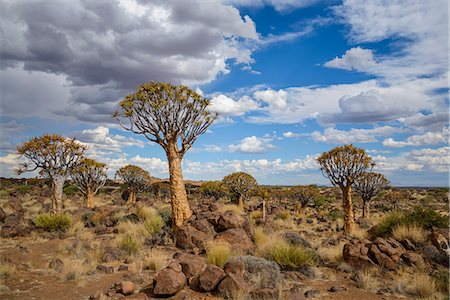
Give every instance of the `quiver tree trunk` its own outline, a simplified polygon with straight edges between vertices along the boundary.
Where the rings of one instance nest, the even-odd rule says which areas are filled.
[[[166,153],[168,160],[170,177],[170,181],[171,201],[172,211],[173,225],[174,229],[181,227],[184,221],[188,219],[192,216],[192,212],[190,208],[188,200],[182,173],[182,167],[181,163],[182,159],[176,148],[177,148],[176,144],[168,145]]]
[[[362,199],[363,203],[362,212],[362,218],[368,218],[370,213],[369,210],[369,205],[368,200],[364,199]]]
[[[341,188],[343,196],[344,221],[344,234],[348,235],[349,234],[353,231],[354,227],[354,217],[352,201],[352,191],[351,186],[347,186],[349,187],[343,187]]]
[[[89,208],[94,208],[94,194],[91,188],[89,186],[86,191],[86,207]]]
[[[52,183],[52,212],[55,213],[60,213],[62,208],[63,188],[64,188],[65,178],[61,177],[57,177],[59,178],[53,178]]]
[[[136,203],[136,201],[137,195],[135,191],[130,190],[128,195],[128,199],[127,200],[126,205],[131,205],[135,203]]]
[[[238,207],[242,209],[244,208],[244,198],[242,194],[239,194],[238,201]]]

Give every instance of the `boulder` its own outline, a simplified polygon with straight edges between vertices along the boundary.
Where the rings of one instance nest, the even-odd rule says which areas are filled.
[[[424,264],[424,260],[422,256],[421,255],[414,252],[411,252],[410,251],[403,253],[403,255],[401,257],[402,259],[405,263],[406,264],[410,266],[420,266]]]
[[[390,269],[394,269],[396,264],[389,256],[384,253],[380,251],[376,244],[371,244],[370,248],[369,249],[369,257],[377,264],[383,267]]]
[[[124,295],[130,295],[134,293],[136,287],[135,286],[133,282],[129,281],[122,281],[120,284],[120,292]]]
[[[114,268],[113,266],[97,265],[96,270],[99,272],[103,273],[110,274],[114,273]]]
[[[197,277],[203,270],[206,266],[205,259],[202,257],[186,253],[177,253],[173,258],[177,259],[182,268],[182,271],[188,279],[192,277]]]
[[[297,246],[301,246],[306,248],[310,248],[312,247],[310,243],[300,235],[298,233],[292,232],[285,232],[284,234],[283,232],[283,237],[286,241],[292,245]]]
[[[231,229],[238,228],[242,228],[245,222],[244,218],[233,211],[227,211],[220,215],[216,224],[215,228],[217,232],[222,232]]]
[[[241,277],[244,275],[245,269],[245,265],[243,261],[242,260],[234,259],[228,259],[225,264],[224,266],[224,270],[227,275],[232,274]]]
[[[343,257],[344,261],[355,267],[359,268],[364,267],[376,265],[369,257],[368,254],[368,249],[371,242],[367,243],[364,241],[359,241],[357,242],[351,242],[344,245],[343,252]]]
[[[224,266],[225,272],[228,275],[233,275],[237,276],[242,277],[241,266],[241,262],[244,266],[243,277],[246,283],[257,283],[260,288],[276,288],[280,282],[281,282],[282,278],[279,266],[274,262],[262,258],[251,256],[237,256],[229,259]]]
[[[205,269],[201,274],[199,277],[199,285],[202,290],[208,292],[214,290],[222,279],[227,275],[225,273],[220,267],[210,264]]]
[[[192,226],[196,229],[203,232],[209,236],[213,236],[216,235],[216,232],[213,225],[206,219],[200,219],[192,222],[191,223]]]
[[[171,296],[176,294],[186,286],[187,281],[185,276],[182,272],[178,272],[170,268],[166,268],[158,273],[154,279],[155,283],[153,293],[158,296]]]
[[[254,246],[252,241],[247,234],[242,228],[232,228],[234,229],[229,229],[220,233],[216,235],[215,240],[229,243],[231,249],[234,249],[238,251],[247,252],[253,249]]]
[[[244,292],[245,290],[245,285],[243,279],[235,275],[231,274],[229,274],[219,283],[218,287],[218,291],[222,296],[227,297],[232,299],[236,298],[237,295]]]
[[[0,209],[0,223],[3,223],[7,216],[7,215],[1,207]]]
[[[192,250],[198,248],[204,250],[208,241],[213,237],[201,231],[190,225],[185,225],[180,228],[175,232],[176,246],[181,249],[188,250]]]
[[[107,263],[121,260],[124,256],[125,255],[124,251],[118,248],[107,246],[104,250],[101,259],[102,262]]]
[[[408,239],[405,238],[404,240],[400,241],[400,242],[406,250],[408,250],[415,251],[416,249],[415,245]]]

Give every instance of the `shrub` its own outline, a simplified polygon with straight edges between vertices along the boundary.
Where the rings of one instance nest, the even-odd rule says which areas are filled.
[[[260,227],[256,227],[254,230],[254,234],[255,244],[259,247],[263,245],[268,242],[269,237],[264,231],[264,229]]]
[[[166,263],[170,258],[169,254],[160,250],[154,249],[153,249],[143,258],[144,268],[144,269],[148,269],[156,271],[163,269]]]
[[[32,189],[32,186],[30,185],[22,185],[18,187],[17,186],[16,190],[21,193],[24,194],[28,192]]]
[[[291,216],[289,211],[284,211],[280,212],[277,216],[277,218],[278,218],[285,221],[289,219]]]
[[[256,223],[257,220],[262,218],[263,214],[263,212],[259,210],[255,210],[257,211],[253,211],[249,214],[250,220],[251,218],[252,223]]]
[[[436,284],[433,278],[432,278],[426,274],[414,274],[414,276],[410,276],[406,273],[402,273],[395,279],[395,288],[396,292],[413,297],[418,298],[424,298],[433,296],[436,292]]]
[[[294,246],[287,243],[288,242],[282,242],[274,243],[269,246],[265,249],[265,257],[270,260],[275,261],[282,269],[291,270],[296,270],[303,266],[308,265],[314,265],[317,261],[317,256],[312,250],[299,246]]]
[[[68,185],[64,187],[63,191],[64,195],[69,196],[71,196],[77,193],[79,189],[78,188],[77,186],[73,185]]]
[[[341,219],[343,218],[343,214],[341,210],[335,209],[331,210],[328,214],[328,216],[331,220],[336,221],[337,219]]]
[[[158,209],[158,213],[163,219],[165,224],[169,226],[171,226],[172,218],[172,210],[170,206],[165,206]]]
[[[406,239],[408,239],[416,243],[422,243],[426,240],[426,236],[427,234],[425,230],[415,224],[405,225],[407,224],[401,224],[393,229],[392,235],[395,239],[400,241]]]
[[[334,201],[330,198],[327,198],[327,197],[323,195],[318,195],[320,196],[315,197],[313,201],[313,204],[315,208],[319,208],[326,203],[330,203]]]
[[[140,221],[144,221],[152,217],[156,214],[156,210],[152,207],[144,206],[140,206],[136,211],[136,215],[139,217]]]
[[[119,236],[118,239],[118,247],[126,252],[127,255],[132,255],[137,254],[140,250],[142,243],[138,238],[132,235],[128,234],[124,234],[123,236]]]
[[[72,219],[69,215],[63,214],[59,214],[43,213],[35,217],[33,221],[36,226],[50,232],[59,231],[65,231],[70,227],[72,223]]]
[[[243,209],[238,206],[239,205],[231,204],[225,204],[227,205],[223,205],[220,210],[222,212],[233,211],[239,214],[243,212]]]
[[[146,231],[152,236],[157,233],[160,232],[164,224],[164,222],[163,218],[159,215],[156,214],[146,219],[143,224]]]
[[[231,250],[228,244],[227,243],[219,242],[212,242],[208,245],[207,250],[207,261],[209,264],[213,264],[222,268],[227,260],[230,256],[231,254]]]

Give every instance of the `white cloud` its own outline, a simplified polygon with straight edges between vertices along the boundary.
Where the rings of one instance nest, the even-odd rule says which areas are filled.
[[[330,127],[325,129],[323,133],[317,131],[311,132],[311,137],[314,141],[318,142],[322,142],[336,144],[361,143],[366,143],[377,142],[376,137],[383,136],[387,136],[404,130],[395,127],[387,126],[383,126],[381,127],[377,127],[370,129],[352,129],[347,131],[345,130],[340,130]]]
[[[324,66],[327,67],[343,69],[347,70],[368,71],[377,64],[374,59],[372,50],[368,49],[364,49],[360,47],[355,47],[357,48],[352,48],[346,51],[346,52],[341,58],[337,57],[325,63]]]
[[[255,154],[258,153],[265,153],[274,148],[276,147],[272,144],[269,142],[273,139],[267,138],[262,138],[254,136],[250,136],[242,139],[240,143],[236,145],[232,144],[233,145],[229,145],[228,149],[232,152],[251,153]]]
[[[252,7],[273,6],[276,11],[283,12],[296,9],[307,7],[313,5],[321,0],[224,0],[223,2],[239,6],[246,7]]]
[[[300,136],[300,134],[291,132],[292,131],[286,131],[288,132],[284,132],[283,135],[286,138],[296,138]]]
[[[249,111],[258,109],[258,104],[248,96],[242,96],[239,100],[235,101],[227,96],[221,94],[212,98],[210,103],[209,110],[213,112],[216,112],[225,117],[228,116],[241,116],[245,114],[245,113]]]
[[[282,109],[286,108],[287,102],[286,103],[287,95],[287,91],[283,90],[280,90],[276,91],[271,89],[267,89],[267,90],[260,91],[256,91],[253,96],[257,101],[262,101],[268,104],[268,109]]]
[[[449,142],[450,134],[449,127],[443,129],[441,132],[428,132],[424,134],[418,135],[414,135],[410,136],[403,141],[396,141],[392,138],[385,139],[382,144],[387,147],[398,148],[409,146],[417,146],[430,145],[445,144]]]
[[[419,131],[436,131],[440,129],[449,124],[449,115],[448,111],[440,111],[442,112],[437,112],[425,115],[421,112],[404,118],[400,118],[399,121],[403,123],[404,125],[415,129]]]
[[[97,128],[91,129],[86,129],[81,132],[76,138],[89,147],[91,151],[107,151],[122,152],[122,148],[135,146],[138,147],[143,148],[145,143],[139,140],[135,139],[131,137],[126,137],[122,135],[116,134],[110,134],[108,127],[102,126],[98,126]]]

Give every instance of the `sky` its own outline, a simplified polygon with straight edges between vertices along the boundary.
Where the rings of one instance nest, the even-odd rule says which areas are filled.
[[[262,184],[293,185],[330,183],[322,175],[315,160],[318,155],[337,146],[351,143],[366,150],[376,163],[373,170],[382,173],[396,186],[449,186],[449,95],[448,74],[449,60],[448,19],[449,9],[447,0],[368,0],[187,0],[136,0],[0,0],[0,112],[0,176],[15,177],[14,170],[21,158],[16,155],[17,145],[45,133],[56,133],[75,138],[89,147],[87,156],[108,164],[111,179],[117,169],[127,164],[139,165],[155,177],[168,178],[167,160],[161,147],[140,136],[123,130],[112,116],[120,100],[150,80],[187,85],[211,100],[209,110],[219,113],[219,118],[195,143],[183,160],[184,179],[201,180],[221,180],[225,175],[238,171],[249,172]]]

